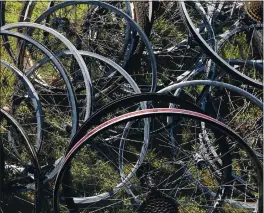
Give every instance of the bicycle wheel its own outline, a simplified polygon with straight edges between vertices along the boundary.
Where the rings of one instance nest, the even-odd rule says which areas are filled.
[[[142,61],[141,67],[140,77],[137,75],[128,71],[129,74],[138,79],[134,80],[140,85],[137,80],[141,79],[144,84],[147,88],[146,91],[154,91],[156,86],[156,76],[157,74],[155,58],[149,42],[145,34],[131,18],[120,10],[113,6],[103,2],[91,1],[86,2],[82,1],[74,1],[66,2],[53,6],[34,21],[43,24],[48,15],[52,21],[47,25],[53,28],[64,34],[78,49],[90,51],[94,51],[94,52],[108,57],[122,66],[126,55],[130,48],[128,45],[124,45],[124,40],[127,40],[126,26],[130,25],[130,30],[136,31],[146,47],[147,60]]]
[[[1,71],[0,81],[1,87],[1,96],[0,107],[10,112],[25,130],[31,141],[35,141],[35,149],[40,150],[43,138],[44,124],[44,117],[41,103],[40,102],[39,97],[35,89],[26,76],[16,68],[6,62],[1,60],[1,65],[0,63]]]
[[[3,30],[1,33],[5,34],[12,38],[16,42],[14,38],[18,37],[28,42],[28,46],[32,47],[37,58],[41,59],[47,57],[51,57],[51,62],[47,63],[30,76],[29,77],[39,96],[44,114],[44,126],[45,128],[43,134],[44,137],[42,143],[43,145],[41,150],[37,150],[40,163],[45,169],[44,173],[49,173],[53,169],[54,163],[61,156],[65,149],[65,145],[69,140],[72,134],[73,136],[77,129],[78,121],[78,115],[76,105],[75,96],[68,78],[67,74],[62,66],[58,61],[55,55],[54,55],[41,45],[35,41],[21,34]],[[53,90],[49,88],[43,88],[41,84],[38,83],[41,76],[46,77],[45,80],[52,80],[50,77],[56,76],[61,75],[63,80],[57,83],[57,88],[61,86],[62,90]],[[11,40],[9,37],[9,43]]]
[[[41,191],[40,176],[40,169],[34,147],[30,143],[28,138],[24,130],[14,118],[6,112],[0,108],[0,133],[1,167],[0,179],[1,185],[1,195],[0,208],[1,212],[33,212],[37,213],[40,212],[40,195]],[[15,137],[15,141],[11,140]]]
[[[178,210],[184,212],[194,210],[209,212],[213,210],[228,210],[228,203],[241,205],[239,195],[229,193],[234,188],[230,184],[230,172],[232,172],[232,165],[240,161],[236,154],[245,153],[245,162],[249,163],[256,170],[255,176],[258,180],[246,183],[256,186],[258,195],[251,198],[256,205],[262,206],[257,200],[261,201],[262,193],[261,188],[262,184],[261,165],[254,153],[239,136],[220,122],[204,115],[190,111],[177,109],[155,108],[125,114],[107,121],[89,132],[69,151],[65,158],[63,166],[58,175],[54,191],[54,202],[55,212],[59,212],[59,204],[66,212],[65,201],[68,206],[70,212],[92,211],[97,212],[143,212],[144,206],[148,205],[150,200],[155,201],[151,195],[154,190],[160,195],[155,199],[166,201],[160,205],[164,210],[164,204],[167,210],[173,201]],[[218,158],[222,160],[218,173],[212,172],[209,164],[200,170],[196,159],[200,144],[198,138],[192,138],[192,130],[199,129],[201,121],[206,122],[207,129],[216,143],[220,154]],[[136,165],[137,155],[136,149],[132,147],[137,145],[142,135],[140,128],[145,117],[151,119],[151,130],[164,126],[164,130],[156,134],[154,130],[150,135],[151,145],[146,155]],[[121,138],[131,145],[122,151],[126,164],[126,178],[121,182],[116,167],[119,150],[118,142],[127,122],[132,120],[136,121],[126,138]],[[179,139],[177,145],[178,155],[174,154],[170,145],[170,133],[166,126],[154,121],[167,120],[158,118],[167,116],[180,118],[184,118],[184,122],[180,125],[181,131],[174,137]],[[131,188],[134,193],[134,197],[124,191],[124,186]],[[228,138],[228,141],[217,143],[218,136],[221,131],[221,138]],[[189,136],[182,134],[188,128]],[[130,203],[135,197],[139,203]],[[83,178],[75,178],[78,173]],[[61,192],[65,197],[60,198]],[[208,157],[203,160],[208,161]],[[210,198],[206,197],[210,193]],[[158,207],[160,203],[156,203]]]
[[[194,24],[189,15],[188,10],[184,2],[180,2],[179,4],[184,18],[187,25],[195,40],[208,56],[210,58],[216,63],[219,68],[223,70],[232,76],[233,76],[238,79],[244,83],[251,85],[257,88],[262,88],[262,81],[259,81],[254,75],[254,78],[251,77],[242,73],[238,70],[231,66],[219,56],[217,52],[216,52],[209,46],[207,42],[195,29],[195,28]]]
[[[163,95],[154,93],[150,94],[149,92],[145,94],[141,94],[124,97],[113,102],[102,108],[94,113],[85,123],[79,130],[72,140],[71,144],[68,148],[68,150],[83,137],[86,132],[104,121],[121,114],[140,109],[145,109],[146,107],[151,108],[159,106],[160,107],[168,107],[169,103],[173,103],[180,107],[188,108],[189,109],[193,109],[191,103],[185,102],[172,96]],[[144,126],[144,135],[145,139],[143,148],[139,157],[145,154],[144,147],[147,147],[149,142],[148,143],[149,126],[147,121]],[[124,163],[121,152],[118,158],[119,164],[118,162],[120,177],[124,178]],[[131,127],[133,130],[133,122],[128,122],[122,136],[125,138]],[[119,146],[121,150],[127,147],[126,142],[121,140]],[[127,193],[131,193],[130,189],[126,187]],[[195,109],[199,111],[200,109],[194,106],[194,110]],[[147,107],[145,104],[146,101]]]
[[[250,93],[237,87],[220,82],[196,80],[198,81],[189,81],[173,85],[167,88],[169,92],[173,88],[172,92],[176,95],[200,106],[208,114],[220,120],[236,131],[247,143],[254,151],[262,162],[263,148],[262,132],[263,126],[263,103]],[[243,186],[244,180],[247,180],[247,175],[241,171],[246,171],[250,173],[243,164],[241,161],[239,167],[244,168],[239,172],[235,172],[231,174],[238,184],[235,188],[242,191],[245,194],[244,189],[239,186],[240,182]],[[207,145],[211,153],[213,153],[214,159],[218,156],[213,147],[211,147],[211,142],[206,131],[203,131],[200,136],[204,142],[203,143]],[[250,189],[247,193],[253,193]],[[254,208],[254,206],[250,207],[244,207],[247,208]],[[205,125],[201,123],[201,127]],[[165,93],[166,89],[163,90]]]
[[[242,27],[252,25],[245,16],[244,7],[246,3],[241,2],[237,1],[224,2],[218,1],[208,2],[196,1],[194,2],[186,2],[186,9],[190,18],[195,26],[200,25],[204,25],[203,33],[199,32],[200,34],[212,48],[216,52],[218,49],[216,43],[219,39],[226,34],[231,30],[235,29],[242,26]],[[212,35],[211,38],[205,37],[203,34],[206,30],[210,31]],[[205,17],[203,18],[199,18],[202,13]],[[213,62],[209,61],[211,62],[207,64],[211,64]],[[196,14],[199,13],[200,15]]]
[[[90,114],[91,106],[91,93],[92,95],[91,86],[91,79],[89,73],[85,64],[81,56],[78,52],[74,45],[61,34],[54,30],[45,26],[34,23],[21,23],[17,23],[6,25],[1,29],[11,29],[21,27],[32,27],[29,29],[35,29],[35,34],[31,35],[33,38],[42,41],[37,37],[44,32],[49,33],[52,38],[49,42],[48,48],[52,51],[54,50],[54,42],[56,42],[56,52],[65,51],[65,46],[72,52],[73,56],[71,60],[75,63],[75,67],[70,67],[73,69],[67,70],[70,77],[74,79],[74,75],[79,72],[79,79],[81,75],[81,79],[79,81],[75,81],[74,86],[78,88],[80,81],[84,82],[85,88],[86,100],[84,106],[86,109],[85,115],[86,119]],[[32,55],[32,51],[28,46],[26,50],[26,44],[22,42],[20,50],[18,54],[18,66],[24,67],[25,60],[28,61],[37,61],[40,60]],[[69,67],[69,65],[72,62],[68,60],[60,60],[64,67]],[[53,80],[55,85],[58,84],[59,78],[54,78]],[[45,83],[50,84],[50,81]]]
[[[262,158],[263,140],[261,139],[263,124],[263,103],[257,97],[242,89],[226,83],[214,81],[202,80],[196,80],[192,81],[188,81],[172,85],[158,92],[163,93],[170,92],[177,96],[189,101],[194,104],[202,108],[209,115],[223,122],[239,134],[248,144],[252,148],[253,148],[260,158]]]
[[[120,98],[128,94],[135,93],[141,93],[140,89],[135,82],[127,72],[121,67],[117,64],[111,60],[105,57],[92,52],[84,51],[79,51],[82,56],[87,66],[90,71],[92,80],[92,88],[94,92],[93,97],[93,108],[92,112],[96,111],[96,110],[105,105],[113,100]],[[77,99],[79,102],[79,110],[80,114],[79,118],[81,122],[85,121],[85,107],[80,103],[85,101],[85,96],[81,94],[85,93],[85,86],[80,82],[77,89]],[[57,57],[66,61],[71,60],[72,54],[70,51],[65,51],[58,54],[57,53]],[[38,62],[37,61],[37,66],[30,68],[26,73],[30,73],[37,69],[50,60],[47,58],[45,58]],[[76,80],[81,81],[78,79],[78,73],[76,73]],[[70,64],[68,69],[72,68]]]

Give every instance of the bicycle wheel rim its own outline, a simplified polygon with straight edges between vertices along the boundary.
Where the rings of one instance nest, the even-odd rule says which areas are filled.
[[[30,156],[31,154],[32,159],[32,163],[34,167],[35,171],[34,169],[35,183],[34,182],[35,190],[35,194],[36,198],[34,202],[35,202],[34,209],[34,213],[36,213],[40,212],[41,198],[41,183],[40,179],[41,175],[40,171],[40,167],[37,159],[37,155],[34,148],[31,144],[26,134],[23,129],[17,121],[10,115],[6,112],[0,108],[1,120],[3,119],[10,120],[11,122],[19,132],[23,138],[26,146],[28,149]]]
[[[77,129],[78,123],[78,115],[77,110],[75,97],[73,89],[68,77],[64,70],[64,69],[54,54],[49,52],[46,48],[37,42],[33,40],[26,36],[22,35],[22,34],[4,30],[2,30],[1,33],[2,34],[8,35],[16,37],[21,38],[31,43],[38,48],[46,55],[48,55],[51,59],[52,62],[58,69],[67,86],[68,91],[67,91],[69,94],[68,99],[69,97],[69,103],[71,104],[73,116],[72,117],[72,133],[71,131],[72,136],[74,135]]]
[[[71,158],[73,153],[75,153],[82,143],[83,146],[85,142],[91,135],[96,135],[96,131],[107,126],[112,122],[118,122],[123,119],[126,121],[128,121],[134,117],[136,119],[139,114],[143,115],[144,114],[143,118],[151,114],[157,114],[162,113],[166,116],[170,116],[173,112],[174,113],[184,114],[184,116],[191,117],[200,116],[205,121],[218,127],[219,130],[230,133],[230,137],[231,136],[241,141],[241,147],[246,148],[253,160],[257,162],[258,172],[260,182],[258,183],[261,184],[261,176],[262,178],[261,169],[261,165],[254,153],[243,140],[230,129],[226,126],[220,122],[212,118],[199,113],[194,112],[186,110],[176,109],[155,109],[151,109],[134,112],[115,118],[97,127],[81,139],[71,150],[67,155],[63,164],[61,165],[67,165],[67,161],[69,162]],[[66,167],[62,167],[57,177],[54,192],[54,205],[57,212],[58,209],[58,196],[58,190],[58,185],[64,173],[67,166]],[[99,199],[108,197],[111,194],[107,193],[104,193],[99,196]],[[115,190],[119,190],[122,185],[124,185],[124,181],[118,185],[118,188],[115,188],[111,193],[115,193]],[[85,198],[79,200],[78,198],[74,201],[79,202],[84,202]],[[260,189],[260,196],[262,196],[262,189]],[[126,181],[130,180],[126,176]],[[93,199],[97,199],[94,196]]]
[[[41,149],[41,145],[43,137],[43,133],[42,131],[44,123],[43,116],[43,112],[42,108],[38,95],[33,86],[27,78],[27,77],[22,74],[19,70],[6,62],[1,60],[1,64],[8,69],[12,70],[19,78],[23,83],[24,84],[33,103],[35,111],[36,111],[37,129],[37,135],[35,145],[35,147],[37,151]]]
[[[241,81],[251,85],[257,88],[261,88],[260,89],[263,87],[263,83],[255,80],[241,73],[227,63],[214,51],[212,49],[200,35],[198,32],[196,32],[195,28],[190,18],[186,9],[185,4],[184,2],[181,2],[179,3],[181,8],[187,25],[188,25],[189,29],[196,40],[199,44],[200,46],[216,64],[228,73],[241,80]]]
[[[133,28],[137,30],[138,33],[144,42],[146,46],[146,48],[150,58],[152,73],[152,81],[151,90],[152,92],[156,90],[157,78],[157,71],[155,57],[153,53],[152,49],[147,37],[140,27],[135,23],[135,21],[130,18],[127,14],[122,12],[122,11],[111,5],[103,2],[95,1],[90,1],[86,2],[80,1],[76,1],[72,2],[65,2],[54,6],[48,10],[46,11],[39,17],[34,22],[39,23],[45,19],[45,17],[57,10],[66,6],[81,4],[88,4],[101,7],[108,10],[113,12],[124,18]],[[30,34],[32,32],[29,32],[29,36]]]

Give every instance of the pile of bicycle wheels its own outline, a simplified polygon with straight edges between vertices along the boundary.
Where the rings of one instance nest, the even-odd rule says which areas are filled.
[[[263,212],[263,1],[108,1],[31,1],[0,1],[1,64],[0,69],[0,212],[9,213],[73,212],[114,213],[189,213],[234,212],[238,213]]]

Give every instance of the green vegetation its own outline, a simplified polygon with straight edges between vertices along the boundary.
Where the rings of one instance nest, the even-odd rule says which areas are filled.
[[[117,156],[119,144],[114,141],[108,143],[104,140],[114,134],[111,130],[108,135],[102,135],[95,140],[95,146],[85,146],[71,163],[71,171],[73,187],[81,190],[75,192],[79,196],[94,196],[106,192],[110,192],[121,180],[118,167],[119,163]],[[161,149],[173,149],[166,143],[162,144],[161,136],[157,134],[151,137],[151,143],[158,142],[165,146],[151,147],[145,157],[145,161],[150,163],[154,171],[158,171],[157,180],[161,182],[171,176],[174,182],[163,186],[172,188],[170,194],[174,193],[181,204],[179,212],[200,213],[205,213],[206,198],[191,199],[189,195],[198,191],[197,186],[184,177],[185,173],[181,173],[182,169],[181,164],[175,165],[171,163],[174,159],[172,154],[160,153]],[[45,134],[40,163],[44,164],[48,161],[53,162],[64,154],[66,147],[70,140],[70,135],[65,133],[64,124],[71,124],[71,114],[66,95],[61,93],[61,99],[57,100],[56,95],[48,94],[48,101],[44,90],[41,98],[45,113]],[[228,121],[234,118],[228,125],[234,129],[242,123],[252,123],[263,114],[257,107],[246,103],[240,112],[234,107],[234,103],[224,99],[225,104],[224,111],[220,114]],[[185,149],[187,157],[192,158],[192,154],[199,152],[199,144],[197,143],[198,133],[193,131],[201,130],[196,122],[177,127],[177,134],[181,147]],[[249,46],[245,45],[248,41],[246,34],[241,33],[235,36],[235,41],[228,41],[220,51],[220,55],[226,59],[246,59],[251,56]],[[217,191],[219,182],[208,168],[199,170],[194,161],[190,160],[187,171],[202,184],[209,187],[213,191]],[[181,41],[186,37],[180,25],[176,26],[161,18],[155,22],[154,27],[157,34],[166,35],[176,41]],[[15,76],[10,76],[5,69],[1,69],[0,77],[1,89],[6,95],[0,99],[0,107],[10,106],[10,101],[17,83]],[[53,86],[54,80],[62,78],[51,63],[47,62],[39,68],[31,80],[35,78]],[[122,188],[113,198],[120,202],[120,206],[101,211],[103,213],[128,213],[133,211],[128,193]],[[133,191],[142,203],[146,197],[147,186],[141,187],[143,177],[135,176],[129,182]],[[22,2],[13,2],[7,1],[7,23],[12,23],[18,21],[18,15],[22,7]],[[140,152],[139,145],[132,140],[142,141],[140,133],[137,137],[132,134],[131,141],[126,147],[127,154],[137,158]],[[86,60],[93,79],[101,77],[104,70],[99,68],[100,63],[94,60]],[[88,9],[87,5],[78,5],[81,12],[77,12],[72,7],[66,8],[63,12],[80,20]],[[185,92],[191,100],[195,100],[204,88],[203,86],[185,88]],[[25,119],[26,115],[33,112],[24,102],[17,110],[21,120]],[[59,58],[72,79],[72,57]],[[90,45],[95,45],[98,40],[108,41],[109,36],[103,26],[98,25],[99,33],[97,41]],[[32,16],[32,20],[36,19],[44,10],[48,3],[36,4],[36,12]],[[154,44],[165,46],[170,45],[170,40],[157,37],[151,39]],[[223,212],[245,213],[250,211],[243,209],[235,209],[225,204]],[[178,189],[183,191],[180,195],[175,192],[177,178],[184,182],[187,189]],[[133,168],[135,161],[124,162],[124,171],[125,175],[129,174]],[[165,69],[158,81],[159,86],[168,80],[166,76],[170,74],[169,69]],[[12,62],[4,48],[1,39],[1,59]],[[44,54],[37,52],[31,55],[34,63],[44,58]],[[101,54],[108,55],[112,53],[102,45],[97,49]],[[240,170],[244,169],[241,162],[233,161],[232,165],[234,169]],[[98,106],[103,106],[110,102],[108,97],[103,95]],[[151,74],[145,74],[141,81],[151,83]],[[10,38],[10,43],[13,50],[17,48],[16,39]],[[53,51],[57,48],[55,39],[48,45]],[[67,88],[61,80],[61,84],[55,82],[56,87],[62,89]],[[28,161],[28,156],[22,152],[19,157],[24,161]],[[77,34],[81,32],[81,23],[75,23]],[[31,191],[25,194],[32,201],[34,195]],[[41,38],[39,31],[33,34],[34,39]],[[249,68],[247,71],[256,79],[257,75]],[[61,212],[69,212],[65,206],[61,204]],[[112,112],[103,118],[107,120],[113,117]],[[121,23],[116,29],[124,29],[125,24]],[[110,45],[118,49],[118,41]],[[108,16],[105,21],[111,22],[112,17]],[[240,152],[239,157],[246,157],[245,153]],[[232,83],[232,79],[226,76],[227,82]],[[32,133],[36,129],[31,128],[27,133]],[[31,141],[35,143],[34,136],[30,135]],[[212,91],[215,96],[223,94]],[[213,133],[210,137],[211,141],[215,140]],[[125,111],[121,110],[114,115],[121,114]],[[66,35],[65,31],[58,29],[58,31]],[[71,37],[70,41],[75,41],[76,37]],[[84,89],[77,94],[85,94]],[[125,129],[121,124],[117,129]],[[240,103],[240,99],[232,99]],[[60,11],[54,14],[59,16]],[[58,53],[60,48],[64,50],[59,44]],[[28,47],[33,53],[33,48]],[[237,115],[233,116],[234,110]],[[0,129],[1,135],[4,130]],[[169,141],[170,136],[166,135]],[[98,201],[98,206],[102,205]],[[107,153],[110,157],[106,158]],[[147,174],[148,170],[143,172]],[[66,101],[62,103],[62,99]]]

